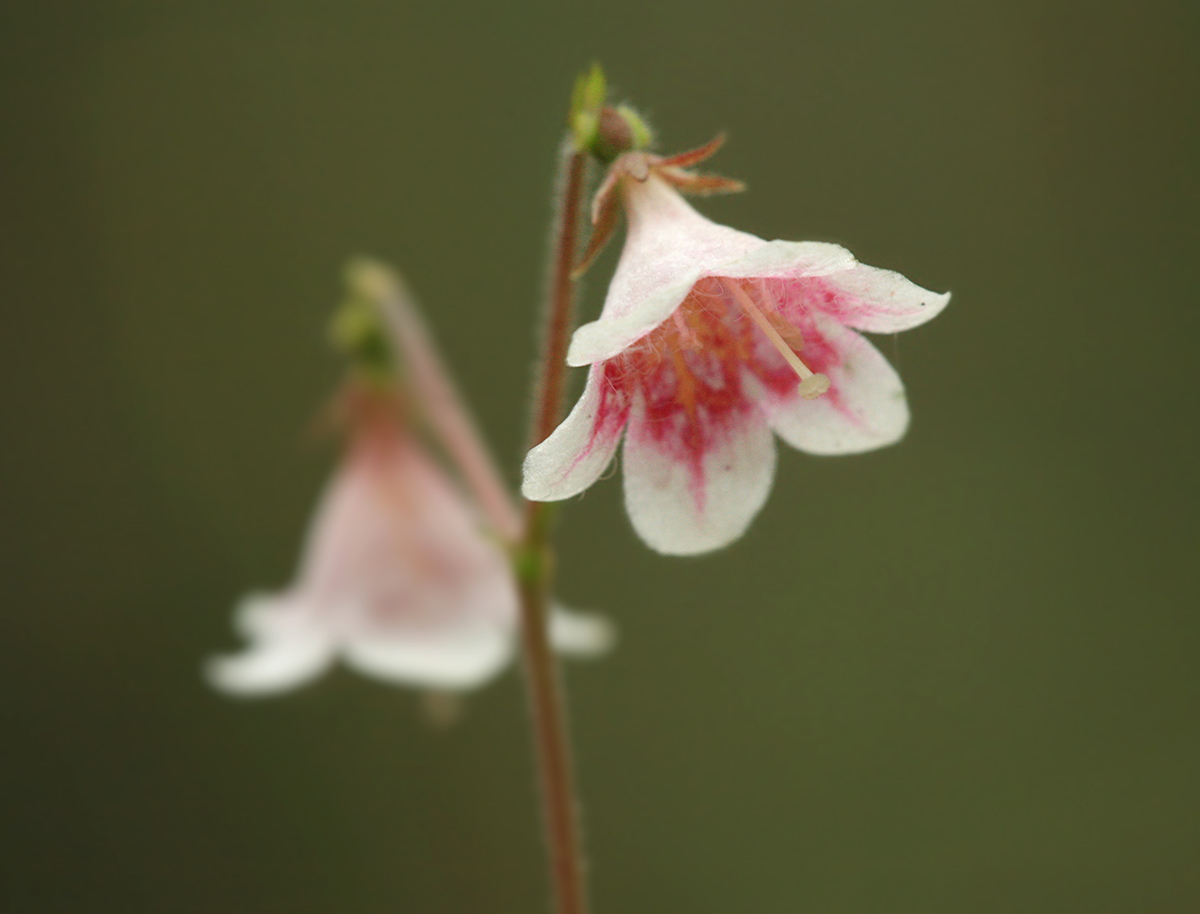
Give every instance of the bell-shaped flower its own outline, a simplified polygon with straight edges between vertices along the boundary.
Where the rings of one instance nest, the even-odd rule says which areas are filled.
[[[312,519],[295,583],[281,592],[248,596],[236,612],[236,626],[250,643],[242,653],[209,660],[208,680],[222,691],[245,695],[265,695],[284,691],[314,679],[338,660],[361,673],[439,693],[470,689],[497,675],[514,656],[519,615],[517,590],[510,563],[499,540],[485,528],[470,501],[399,416],[392,390],[352,382],[341,403],[349,431],[345,454]],[[551,620],[551,639],[560,652],[587,655],[604,651],[612,639],[609,625],[599,618],[557,609]]]
[[[243,654],[213,659],[207,668],[211,682],[228,693],[261,694],[279,692],[312,680],[339,659],[355,670],[390,681],[442,691],[474,688],[496,675],[513,657],[518,616],[516,591],[510,566],[499,544],[485,534],[478,517],[446,473],[389,409],[360,406],[343,460],[322,499],[309,531],[296,582],[280,593],[249,596],[237,610],[237,626],[251,643]],[[587,654],[603,650],[611,637],[603,620],[559,610],[551,626],[552,639],[561,651]]]
[[[667,554],[695,554],[719,548],[739,538],[766,500],[775,472],[774,433],[798,449],[821,456],[862,452],[893,443],[904,435],[910,417],[899,375],[873,345],[855,330],[890,334],[923,324],[944,309],[950,296],[921,289],[897,273],[862,265],[845,248],[829,243],[770,241],[711,222],[692,208],[679,193],[737,189],[734,181],[692,173],[686,168],[715,151],[717,143],[670,159],[629,152],[613,164],[595,202],[593,254],[615,223],[617,207],[623,201],[628,225],[624,247],[599,319],[576,330],[567,355],[570,366],[591,366],[582,397],[555,432],[526,456],[522,491],[529,500],[562,500],[585,490],[602,475],[624,437],[624,499],[635,530],[650,547]]]

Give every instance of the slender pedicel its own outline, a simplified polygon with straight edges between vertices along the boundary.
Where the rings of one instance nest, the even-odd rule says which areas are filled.
[[[799,357],[790,345],[784,339],[741,286],[735,281],[723,280],[721,285],[732,294],[743,311],[754,321],[801,379],[798,392],[804,399],[814,399],[827,391],[830,386],[830,380],[825,374],[813,372]]]

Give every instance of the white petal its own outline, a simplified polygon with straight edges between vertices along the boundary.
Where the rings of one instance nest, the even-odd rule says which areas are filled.
[[[270,695],[289,690],[313,680],[330,666],[334,655],[334,647],[330,640],[315,630],[291,623],[298,615],[284,597],[275,602],[268,598],[256,598],[245,602],[238,610],[237,625],[252,641],[242,654],[213,658],[205,664],[205,675],[211,685],[224,692],[247,696]]]
[[[737,260],[766,243],[754,236],[712,222],[695,211],[672,187],[653,175],[643,183],[626,182],[629,227],[621,256],[608,290],[600,319],[577,329],[566,357],[571,366],[581,366],[612,357],[659,325],[674,311],[700,277],[720,272],[720,268]]]
[[[343,653],[347,664],[360,672],[394,682],[430,688],[455,690],[474,688],[494,677],[510,662],[514,651],[513,632],[508,626],[473,626],[468,628],[386,638],[375,637],[352,640],[345,645]]]
[[[850,327],[868,332],[892,333],[910,329],[926,322],[941,312],[950,301],[950,293],[938,294],[917,286],[899,273],[859,264],[852,269],[821,278],[811,294],[811,305]]]
[[[688,461],[672,450],[673,441],[655,437],[645,420],[641,401],[635,403],[624,447],[624,482],[626,507],[635,530],[650,547],[665,554],[682,555],[698,554],[720,548],[738,539],[764,504],[773,480],[776,456],[773,440],[763,415],[755,408],[733,418],[712,439],[709,449],[701,456],[698,475]]]
[[[550,625],[550,639],[555,649],[562,654],[584,657],[598,656],[610,650],[616,639],[615,628],[607,618],[599,615],[574,611],[555,605],[552,610]]]
[[[235,608],[233,626],[236,632],[250,641],[269,640],[302,636],[305,630],[306,604],[312,604],[290,591],[277,594],[257,592],[245,596]]]
[[[839,245],[822,242],[796,242],[775,240],[762,243],[734,262],[722,266],[714,275],[733,278],[790,279],[804,277],[817,277],[847,271],[856,266],[856,260],[849,251]]]
[[[693,268],[677,274],[673,283],[644,293],[638,300],[636,308],[618,316],[603,316],[597,320],[581,326],[575,331],[568,349],[567,364],[574,367],[589,365],[612,357],[653,330],[667,318],[685,298],[693,285],[705,272],[701,268]],[[616,285],[615,277],[609,291]]]
[[[872,344],[859,334],[828,318],[820,318],[815,325],[838,355],[838,364],[822,367],[832,383],[829,392],[812,400],[806,400],[796,395],[768,402],[771,427],[790,445],[806,452],[819,455],[836,455],[868,451],[891,444],[903,437],[909,423],[909,413],[902,382],[894,369]]]
[[[590,371],[584,391],[569,415],[548,438],[529,452],[523,464],[522,495],[532,501],[555,501],[571,497],[585,490],[597,480],[613,459],[628,416],[628,405],[623,395],[604,384],[604,365],[594,365]]]

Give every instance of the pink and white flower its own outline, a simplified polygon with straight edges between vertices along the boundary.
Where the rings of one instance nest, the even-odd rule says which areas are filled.
[[[728,189],[727,182],[683,170],[714,150],[716,145],[669,159],[631,152],[617,160],[598,197],[593,219],[599,231],[614,223],[615,199],[622,198],[628,222],[626,241],[599,319],[576,330],[569,349],[568,365],[591,366],[583,396],[555,432],[526,456],[522,491],[529,500],[556,501],[581,493],[601,476],[623,438],[625,504],[635,529],[650,547],[667,554],[696,554],[726,546],[741,535],[765,502],[775,471],[774,433],[798,449],[822,456],[870,451],[901,439],[910,420],[903,385],[888,361],[857,330],[890,334],[917,326],[939,314],[951,296],[921,289],[897,273],[862,265],[844,248],[829,243],[770,241],[711,222],[693,209],[676,190]]]
[[[339,659],[358,671],[390,681],[440,691],[464,690],[480,685],[500,672],[513,657],[518,613],[517,593],[507,558],[498,543],[487,536],[467,500],[390,408],[358,403],[347,450],[311,524],[297,581],[284,592],[249,596],[237,610],[236,626],[251,643],[244,653],[208,662],[209,680],[222,691],[248,695],[279,693],[314,679]],[[603,651],[612,637],[604,620],[559,610],[552,621],[551,634],[557,648],[567,653],[590,654]]]

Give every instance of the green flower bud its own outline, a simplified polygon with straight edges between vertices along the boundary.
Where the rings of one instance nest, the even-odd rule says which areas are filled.
[[[329,338],[334,348],[351,360],[357,370],[370,377],[381,381],[391,378],[394,372],[395,362],[388,339],[381,324],[376,306],[363,297],[352,295],[340,304],[335,311],[329,325]]]
[[[603,162],[610,162],[625,152],[645,150],[653,144],[653,134],[643,119],[634,109],[627,105],[621,105],[616,107],[606,106],[601,109],[594,142],[589,148],[592,153]]]

